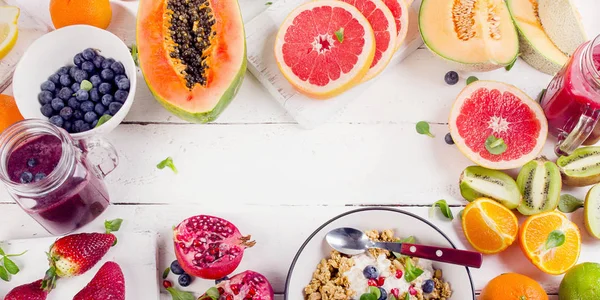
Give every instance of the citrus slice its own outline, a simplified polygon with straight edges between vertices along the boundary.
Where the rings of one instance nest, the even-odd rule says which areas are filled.
[[[548,130],[547,122],[542,107],[523,92],[514,86],[499,82],[491,81],[475,81],[465,87],[457,97],[450,113],[449,121],[450,133],[459,150],[467,157],[480,166],[492,169],[510,169],[519,167],[532,160],[541,152],[547,136]],[[494,146],[501,151],[494,151]]]
[[[529,217],[522,225],[519,233],[520,245],[523,252],[532,263],[542,271],[549,274],[556,275],[563,274],[575,265],[579,257],[581,246],[581,237],[579,229],[574,223],[567,219],[565,215],[557,211],[552,211]]]
[[[17,40],[18,34],[17,22],[20,12],[19,8],[14,6],[0,6],[0,59],[7,55],[9,51],[13,48]]]
[[[310,97],[318,99],[326,99],[338,95],[359,83],[368,71],[374,58],[375,50],[375,40],[374,33],[368,21],[357,8],[347,3],[335,0],[331,0],[309,2],[300,6],[293,11],[282,24],[277,34],[274,48],[276,61],[280,70],[286,79],[300,92]]]
[[[462,227],[466,238],[473,247],[478,251],[485,254],[491,254],[498,253],[504,250],[513,243],[516,239],[518,231],[518,222],[514,213],[499,203],[489,198],[479,198],[467,205],[463,211],[462,220]]]
[[[373,30],[375,37],[376,48],[374,58],[369,70],[362,80],[367,81],[373,78],[385,69],[395,52],[397,36],[396,23],[395,18],[391,11],[382,0],[341,0],[354,6],[366,17]]]
[[[397,35],[395,49],[396,50],[402,46],[404,42],[407,35],[408,30],[409,18],[409,6],[412,2],[408,3],[403,0],[382,0],[385,4],[390,10],[395,20]]]

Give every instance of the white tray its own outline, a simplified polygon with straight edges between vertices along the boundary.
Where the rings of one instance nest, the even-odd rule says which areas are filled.
[[[265,86],[267,90],[303,128],[313,128],[324,123],[352,101],[362,96],[364,92],[377,78],[373,79],[354,88],[336,97],[326,100],[315,100],[298,93],[281,74],[274,59],[273,47],[276,35],[280,25],[291,11],[307,0],[280,0],[274,2],[268,9],[246,24],[248,68],[253,75]],[[392,68],[423,44],[418,31],[417,18],[417,12],[421,1],[415,1],[410,9],[408,33],[404,44],[393,57],[387,69]],[[369,101],[368,97],[363,97],[363,101]]]

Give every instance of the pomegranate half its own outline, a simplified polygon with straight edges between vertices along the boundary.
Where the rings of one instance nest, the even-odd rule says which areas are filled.
[[[230,279],[219,282],[216,287],[220,293],[219,300],[272,300],[274,297],[274,293],[271,285],[265,276],[259,273],[252,271],[246,271],[230,278]],[[203,296],[198,299],[206,300],[211,298]]]

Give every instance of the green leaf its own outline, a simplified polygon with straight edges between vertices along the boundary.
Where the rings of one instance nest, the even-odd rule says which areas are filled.
[[[503,153],[507,150],[507,146],[502,138],[497,138],[492,134],[486,139],[485,146],[486,150],[490,153],[494,155],[499,155]]]
[[[430,131],[430,127],[429,123],[424,121],[421,121],[416,124],[416,131],[420,134],[427,135],[432,138],[435,137]]]
[[[104,224],[106,230],[106,234],[107,233],[115,232],[119,230],[123,221],[123,219],[117,218],[118,219],[110,220],[106,220]]]
[[[139,66],[139,58],[138,49],[136,44],[132,44],[131,49],[131,54],[133,59],[136,66]]]
[[[405,295],[405,299],[403,300],[410,300],[410,297],[409,293],[406,293]]]
[[[24,254],[28,252],[26,251],[28,250],[24,251],[18,254],[11,254],[5,255],[8,257],[16,257],[24,255]]]
[[[4,266],[0,266],[0,278],[3,280],[8,282],[9,280],[9,275],[7,271]]]
[[[344,40],[344,29],[343,27],[341,28],[335,32],[336,37],[339,42],[342,43]]]
[[[96,126],[94,127],[97,128],[109,121],[112,117],[111,115],[105,114],[100,117]]]
[[[212,300],[218,300],[220,297],[220,293],[217,287],[212,287],[208,289],[205,294],[209,296]]]
[[[361,295],[360,300],[378,300],[378,298],[374,295],[370,293],[366,293]]]
[[[166,279],[168,276],[170,272],[170,267],[168,267],[163,271],[162,278],[162,279]]]
[[[381,292],[379,288],[374,286],[369,286],[369,293],[370,293],[375,296],[376,299],[379,299],[381,295]]]
[[[584,206],[584,201],[577,198],[571,195],[567,194],[564,194],[560,196],[560,200],[558,206],[558,208],[561,212],[566,213],[571,213]]]
[[[3,259],[3,262],[4,266],[9,273],[13,275],[16,275],[20,270],[19,268],[12,260],[5,256]]]
[[[473,76],[469,76],[466,81],[467,86],[468,85],[474,82],[480,80],[477,77]]]
[[[506,71],[510,71],[513,67],[517,60],[520,55],[520,52],[505,68]]]
[[[2,256],[6,255],[5,254],[4,250],[0,247],[0,255]]]
[[[399,239],[395,242],[400,243],[409,243],[413,244],[416,243],[416,239],[414,236],[410,236],[402,239]],[[401,258],[405,256],[401,254],[396,252],[392,252],[396,258]]]
[[[157,168],[162,170],[163,169],[166,167],[168,167],[176,174],[178,173],[177,169],[175,166],[171,157],[167,157],[166,159],[157,164]]]
[[[549,250],[556,247],[559,247],[565,243],[565,239],[566,239],[564,232],[560,230],[554,230],[549,234],[545,244],[545,250]]]
[[[442,199],[437,201],[430,207],[429,212],[429,217],[433,219],[435,208],[436,206],[440,207],[442,214],[447,218],[451,220],[455,219],[454,218],[451,210],[446,201],[447,200]]]
[[[404,276],[405,280],[409,283],[413,281],[421,275],[424,271],[421,269],[413,265],[412,261],[413,260],[409,258],[405,260],[405,269]]]
[[[268,6],[272,5],[274,3],[272,2],[266,2],[265,5]]]
[[[394,295],[390,294],[389,293],[388,300],[398,300]]]
[[[91,90],[93,88],[93,84],[89,81],[87,80],[83,80],[80,84],[80,89],[87,91]]]
[[[169,288],[167,288],[167,290],[171,295],[173,300],[196,300],[195,296],[192,293],[178,290],[178,289],[171,287]]]

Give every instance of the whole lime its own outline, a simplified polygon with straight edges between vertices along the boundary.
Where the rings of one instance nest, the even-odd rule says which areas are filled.
[[[561,282],[559,289],[559,300],[583,300],[600,299],[600,264],[587,262],[575,266],[568,271]]]

